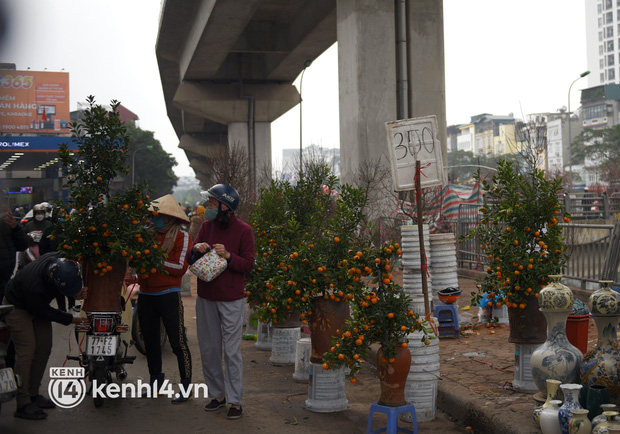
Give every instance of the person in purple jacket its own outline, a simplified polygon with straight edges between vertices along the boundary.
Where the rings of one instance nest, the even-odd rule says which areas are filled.
[[[208,199],[205,217],[193,245],[191,263],[195,262],[204,254],[212,249],[229,263],[224,272],[210,282],[198,279],[196,309],[197,332],[204,376],[211,400],[205,407],[205,411],[214,411],[227,404],[231,404],[227,415],[227,419],[239,419],[242,414],[241,404],[243,384],[243,370],[241,350],[242,331],[244,315],[245,275],[251,271],[254,265],[255,246],[253,232],[250,226],[236,217],[235,212],[239,204],[239,195],[236,189],[227,184],[217,184],[202,194]],[[222,346],[224,351],[225,375],[222,367]]]

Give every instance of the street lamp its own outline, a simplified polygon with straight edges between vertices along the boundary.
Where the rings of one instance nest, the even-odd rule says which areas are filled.
[[[568,137],[569,145],[568,149],[569,163],[569,178],[571,189],[572,190],[572,147],[571,124],[571,116],[570,101],[570,97],[571,89],[574,83],[580,79],[590,74],[589,70],[581,73],[579,77],[573,81],[569,87],[568,94]]]
[[[131,181],[131,187],[133,187],[135,183],[135,156],[137,152],[144,149],[149,150],[153,149],[153,145],[148,145],[144,148],[137,148],[132,152],[131,163],[131,172],[132,176]]]
[[[311,65],[313,61],[309,59],[304,63],[304,68],[301,74],[300,81],[300,86],[299,90],[300,98],[300,141],[299,145],[300,149],[300,175],[301,177],[302,169],[302,100],[303,102],[302,95],[302,89],[303,77],[306,69]]]

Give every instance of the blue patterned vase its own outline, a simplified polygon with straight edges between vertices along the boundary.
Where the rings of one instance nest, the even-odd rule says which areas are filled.
[[[593,317],[594,316],[614,316],[620,314],[620,294],[611,288],[612,281],[600,281],[602,288],[594,292],[589,298],[588,306]]]
[[[575,383],[579,381],[579,369],[583,359],[583,355],[580,350],[570,343],[566,334],[566,324],[567,318],[573,306],[574,298],[572,290],[559,282],[561,275],[551,275],[552,282],[540,291],[539,300],[540,310],[546,318],[547,326],[547,340],[533,352],[530,359],[532,377],[537,387],[542,393],[546,393],[546,380],[551,379],[558,380],[563,383]]]
[[[562,434],[569,434],[569,422],[572,416],[572,410],[577,409],[584,409],[578,402],[578,396],[579,392],[583,386],[580,384],[562,384],[560,387],[564,395],[564,403],[560,408],[558,414]]]
[[[562,277],[561,275],[549,275],[551,282],[540,291],[538,300],[541,311],[566,311],[570,312],[573,308],[573,304],[575,299],[574,295],[571,289],[561,283],[560,281]]]
[[[620,404],[620,378],[618,368],[618,364],[620,364],[620,349],[618,345],[616,326],[620,317],[619,315],[613,316],[592,316],[596,323],[598,331],[598,339],[597,346],[591,351],[586,354],[580,368],[581,382],[587,388],[596,385],[601,385],[606,386],[609,390],[610,402],[616,404]]]

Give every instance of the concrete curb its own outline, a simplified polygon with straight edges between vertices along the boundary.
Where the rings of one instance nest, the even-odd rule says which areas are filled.
[[[463,386],[452,381],[443,379],[439,381],[437,401],[437,407],[464,424],[472,428],[472,432],[495,434],[499,433],[506,434],[524,434],[533,432],[528,428],[524,426],[522,414],[511,411],[506,411],[506,407],[485,399]]]

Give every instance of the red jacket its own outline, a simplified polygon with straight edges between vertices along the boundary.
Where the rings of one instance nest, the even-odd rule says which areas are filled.
[[[181,230],[178,234],[173,248],[164,262],[164,267],[170,274],[166,275],[158,272],[150,275],[147,279],[139,278],[138,282],[140,286],[140,291],[148,293],[154,293],[181,286],[182,277],[186,272],[189,266],[188,259],[188,253],[192,245],[191,236],[186,232]],[[164,242],[166,234],[162,233],[156,232],[155,237],[160,245]]]
[[[199,296],[211,301],[231,301],[243,298],[245,294],[244,283],[246,274],[250,272],[254,265],[254,258],[255,252],[253,231],[249,225],[232,215],[228,226],[224,229],[218,224],[208,220],[203,222],[198,233],[194,244],[205,242],[212,246],[216,244],[223,244],[231,256],[226,269],[217,277],[210,282],[206,282],[198,279],[197,290]],[[196,253],[191,261],[195,261],[201,255]]]

